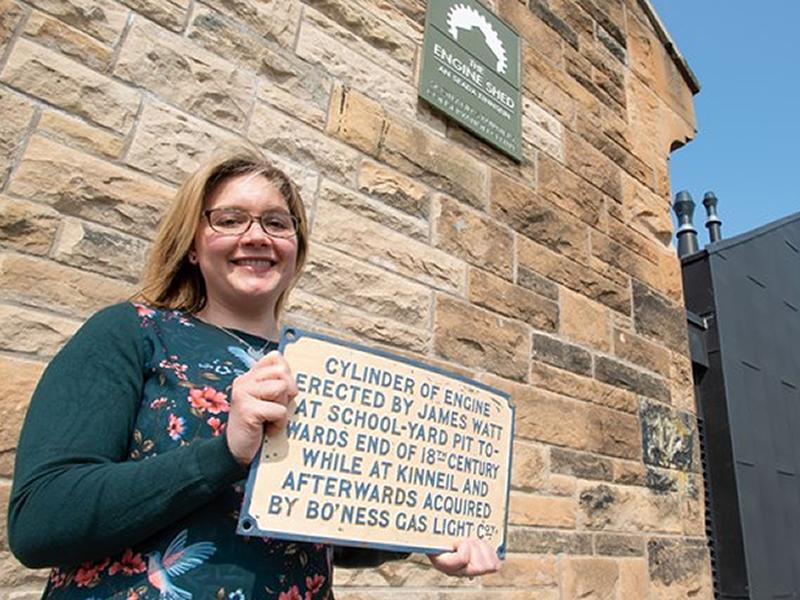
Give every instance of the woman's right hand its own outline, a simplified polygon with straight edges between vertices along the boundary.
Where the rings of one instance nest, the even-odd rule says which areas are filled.
[[[230,410],[225,434],[230,452],[240,464],[247,465],[252,461],[261,446],[264,433],[270,435],[285,428],[288,416],[287,405],[298,393],[294,378],[284,357],[277,351],[272,351],[254,364],[248,372],[236,378],[232,385]]]

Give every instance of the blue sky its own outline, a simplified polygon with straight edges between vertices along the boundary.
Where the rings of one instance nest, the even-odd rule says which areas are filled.
[[[800,210],[800,147],[800,39],[797,28],[800,23],[800,0],[763,0],[757,3],[739,0],[650,0],[701,84],[701,91],[694,97],[698,131],[694,140],[671,155],[670,172],[673,197],[679,190],[689,190],[696,204],[695,221],[702,245],[706,243],[705,212],[701,203],[704,193],[712,189],[718,197],[723,237],[731,237]]]

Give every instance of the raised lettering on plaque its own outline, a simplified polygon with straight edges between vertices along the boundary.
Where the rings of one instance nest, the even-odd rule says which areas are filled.
[[[505,552],[514,409],[507,394],[480,383],[412,360],[296,329],[284,329],[280,347],[294,373],[300,394],[289,405],[289,423],[282,433],[266,437],[249,476],[238,529],[241,534],[397,550],[433,553],[451,549],[454,539],[471,536],[487,540],[502,556]]]

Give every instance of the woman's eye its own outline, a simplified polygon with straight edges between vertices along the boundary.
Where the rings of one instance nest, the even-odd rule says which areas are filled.
[[[223,227],[232,227],[240,225],[247,220],[243,215],[220,215],[217,220],[217,225]]]
[[[266,227],[270,229],[277,230],[283,230],[289,228],[288,222],[286,220],[278,218],[271,218],[266,221]]]

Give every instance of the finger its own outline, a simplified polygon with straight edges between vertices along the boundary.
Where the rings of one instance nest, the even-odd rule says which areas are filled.
[[[288,391],[288,383],[281,379],[269,380],[258,382],[256,381],[248,382],[239,390],[246,395],[256,400],[277,403],[284,405],[288,404],[289,400]]]
[[[250,372],[254,374],[258,379],[275,378],[282,378],[291,383],[287,392],[290,396],[294,397],[298,392],[295,380],[288,363],[285,359],[282,354],[277,351],[272,351],[266,355],[253,366]]]
[[[288,419],[288,410],[284,405],[273,402],[266,402],[255,400],[250,402],[246,409],[242,410],[241,417],[244,422],[254,427],[261,427],[269,423],[284,421]]]

